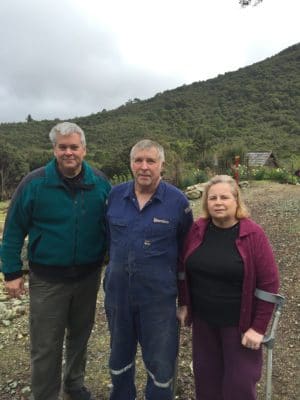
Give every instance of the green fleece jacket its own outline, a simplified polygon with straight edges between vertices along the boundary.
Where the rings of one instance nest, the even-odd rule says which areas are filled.
[[[21,252],[25,238],[28,234],[28,259],[30,264],[48,267],[70,267],[94,264],[102,260],[106,249],[106,235],[105,216],[106,200],[111,187],[104,174],[90,167],[87,163],[83,161],[84,177],[80,185],[75,191],[71,191],[65,184],[56,167],[56,160],[53,160],[45,166],[29,173],[21,182],[13,196],[6,218],[1,249],[2,268],[5,278],[21,276],[22,272]]]

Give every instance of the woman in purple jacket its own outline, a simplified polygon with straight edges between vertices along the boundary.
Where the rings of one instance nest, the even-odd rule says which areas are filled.
[[[183,257],[181,279],[179,283],[179,300],[178,317],[182,325],[192,323],[193,365],[196,395],[196,400],[256,400],[256,384],[261,377],[262,359],[261,343],[273,311],[273,305],[258,299],[254,296],[255,289],[258,288],[268,292],[277,293],[279,284],[278,271],[269,242],[262,228],[249,218],[249,213],[241,198],[239,187],[231,177],[226,175],[220,175],[212,178],[206,186],[203,195],[203,216],[194,223],[186,239]]]

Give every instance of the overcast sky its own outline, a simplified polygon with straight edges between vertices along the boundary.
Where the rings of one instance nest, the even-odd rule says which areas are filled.
[[[53,0],[0,0],[0,122],[14,122],[25,121],[28,113],[36,120],[57,118],[65,119],[117,108],[129,99],[137,98],[144,99],[152,97],[157,93],[197,81],[202,81],[265,59],[300,41],[300,0],[267,0],[255,7],[241,8],[238,0]]]

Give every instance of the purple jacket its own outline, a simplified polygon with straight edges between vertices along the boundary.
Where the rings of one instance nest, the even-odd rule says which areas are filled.
[[[279,281],[278,270],[270,244],[263,230],[260,226],[250,219],[246,218],[240,220],[240,226],[239,235],[235,242],[244,264],[244,277],[242,290],[241,307],[239,326],[241,332],[245,332],[250,328],[261,334],[265,333],[273,311],[273,304],[257,299],[254,295],[255,289],[258,288],[268,292],[274,293],[278,293]],[[202,243],[205,232],[209,222],[209,219],[199,218],[192,226],[186,238],[181,262],[178,285],[179,289],[179,305],[187,305],[189,313],[189,323],[192,323],[192,317],[189,287],[185,269],[185,262],[189,256]]]

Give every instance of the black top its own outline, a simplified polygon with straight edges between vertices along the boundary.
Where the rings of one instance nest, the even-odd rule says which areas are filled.
[[[217,327],[228,326],[237,326],[239,322],[241,297],[243,278],[244,273],[242,260],[235,243],[239,230],[239,223],[230,228],[220,228],[216,226],[211,222],[208,227],[201,245],[188,257],[186,265],[191,291],[193,313],[195,313],[202,319],[212,325]]]

